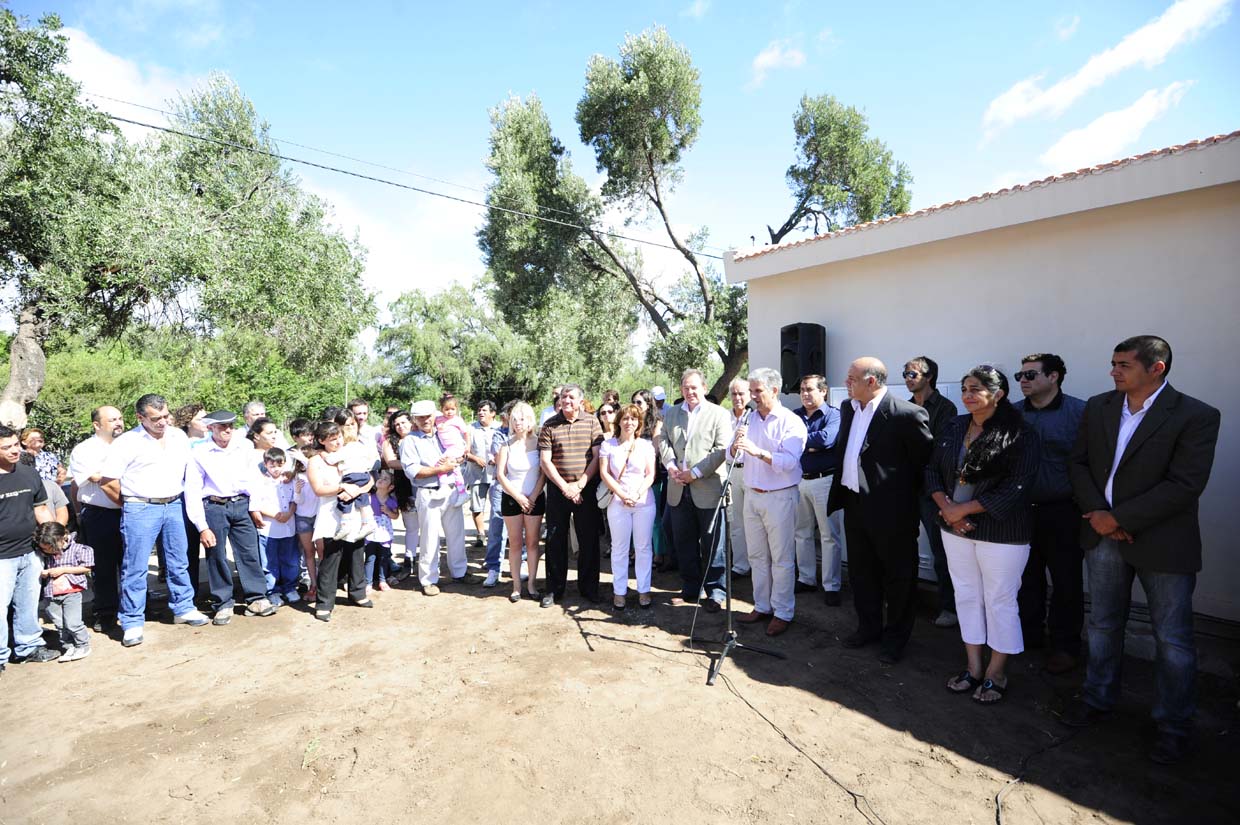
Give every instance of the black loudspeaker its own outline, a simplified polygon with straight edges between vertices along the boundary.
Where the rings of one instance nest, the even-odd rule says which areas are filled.
[[[826,331],[822,325],[811,323],[796,323],[781,327],[781,346],[780,371],[783,381],[782,392],[786,394],[798,394],[800,378],[808,374],[825,375]]]

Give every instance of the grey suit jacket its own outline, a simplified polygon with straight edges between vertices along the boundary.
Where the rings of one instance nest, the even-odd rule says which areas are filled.
[[[695,416],[695,423],[691,434],[687,430],[688,416],[681,405],[675,405],[665,412],[663,428],[657,446],[660,464],[673,463],[682,470],[687,464],[700,472],[701,478],[689,485],[693,504],[702,509],[714,507],[720,497],[725,469],[725,451],[732,438],[730,414],[720,406],[703,401]],[[673,507],[680,503],[684,486],[669,477],[667,481],[667,503]]]
[[[1112,488],[1113,507],[1106,502],[1105,490],[1115,455],[1125,395],[1117,390],[1095,396],[1087,402],[1069,464],[1069,472],[1075,500],[1083,512],[1109,509],[1122,528],[1133,536],[1133,543],[1119,542],[1120,555],[1132,566],[1157,572],[1192,573],[1201,570],[1201,537],[1198,516],[1198,501],[1207,484],[1212,467],[1221,418],[1218,410],[1167,385],[1151,406],[1133,434],[1119,463]],[[1096,547],[1102,538],[1083,520],[1080,543],[1087,550]]]

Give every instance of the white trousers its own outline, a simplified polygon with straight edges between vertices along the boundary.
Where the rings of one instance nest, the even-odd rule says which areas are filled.
[[[619,596],[626,596],[628,587],[628,569],[630,536],[634,547],[634,568],[638,594],[650,593],[653,552],[653,529],[656,512],[655,504],[634,508],[625,507],[615,496],[607,509],[607,516],[611,539],[611,567],[613,578],[613,594]]]
[[[1017,600],[1023,574],[1031,546],[989,543],[959,536],[947,530],[941,530],[944,548],[956,597],[956,611],[963,641],[967,644],[984,645],[999,653],[1018,654],[1024,650]]]
[[[787,622],[793,619],[795,607],[794,591],[795,575],[794,528],[798,499],[798,488],[792,488],[766,493],[747,490],[744,511],[745,528],[749,559],[751,566],[755,610],[760,613],[771,613]]]
[[[732,571],[743,575],[749,573],[750,569],[745,532],[744,507],[746,492],[743,480],[743,466],[733,468],[730,475],[730,500],[726,513],[727,528],[731,537],[733,557]]]
[[[446,539],[448,568],[451,577],[458,578],[466,575],[468,568],[465,544],[464,517],[462,503],[450,507],[448,499],[443,497],[443,491],[425,488],[417,488],[417,501],[419,544],[418,575],[420,583],[424,586],[438,583],[440,574],[440,560],[439,541],[442,534]]]
[[[798,488],[799,498],[797,510],[795,535],[797,578],[804,584],[818,585],[817,565],[819,548],[814,541],[815,523],[821,536],[822,586],[825,591],[839,591],[841,587],[841,543],[843,510],[828,516],[827,503],[833,476],[826,476],[821,478],[801,481]]]
[[[404,543],[406,560],[410,561],[418,554],[419,540],[420,533],[418,519],[418,512],[414,509],[401,511],[401,516],[405,531]]]

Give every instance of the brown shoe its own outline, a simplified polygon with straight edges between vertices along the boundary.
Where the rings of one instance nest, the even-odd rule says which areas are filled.
[[[766,635],[772,637],[781,635],[789,628],[790,622],[781,619],[777,617],[772,617],[766,631]]]
[[[761,613],[755,610],[753,610],[748,613],[737,618],[737,622],[748,624],[754,624],[772,619],[774,614],[765,613]]]
[[[1064,674],[1072,670],[1077,666],[1078,662],[1077,658],[1063,651],[1054,651],[1046,659],[1044,666],[1045,671],[1051,674],[1056,675]]]

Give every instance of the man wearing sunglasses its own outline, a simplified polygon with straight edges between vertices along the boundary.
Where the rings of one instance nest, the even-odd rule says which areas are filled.
[[[931,434],[937,439],[942,436],[957,414],[956,405],[937,391],[938,363],[928,356],[922,355],[905,362],[902,374],[906,387],[912,395],[909,400],[927,411]],[[958,623],[955,610],[955,594],[949,571],[940,528],[937,520],[939,508],[930,496],[922,495],[920,499],[920,521],[925,530],[932,553],[939,594],[939,613],[933,623],[943,628],[955,627]]]
[[[1080,656],[1083,619],[1083,554],[1079,540],[1080,512],[1073,500],[1067,463],[1079,429],[1086,402],[1061,391],[1067,368],[1061,357],[1048,352],[1026,355],[1015,375],[1025,399],[1013,403],[1039,437],[1040,463],[1032,493],[1034,526],[1030,553],[1017,600],[1026,650],[1043,647],[1049,628],[1049,647],[1043,667],[1052,674],[1062,674],[1074,668]],[[1049,614],[1046,606],[1048,570],[1052,584]]]

